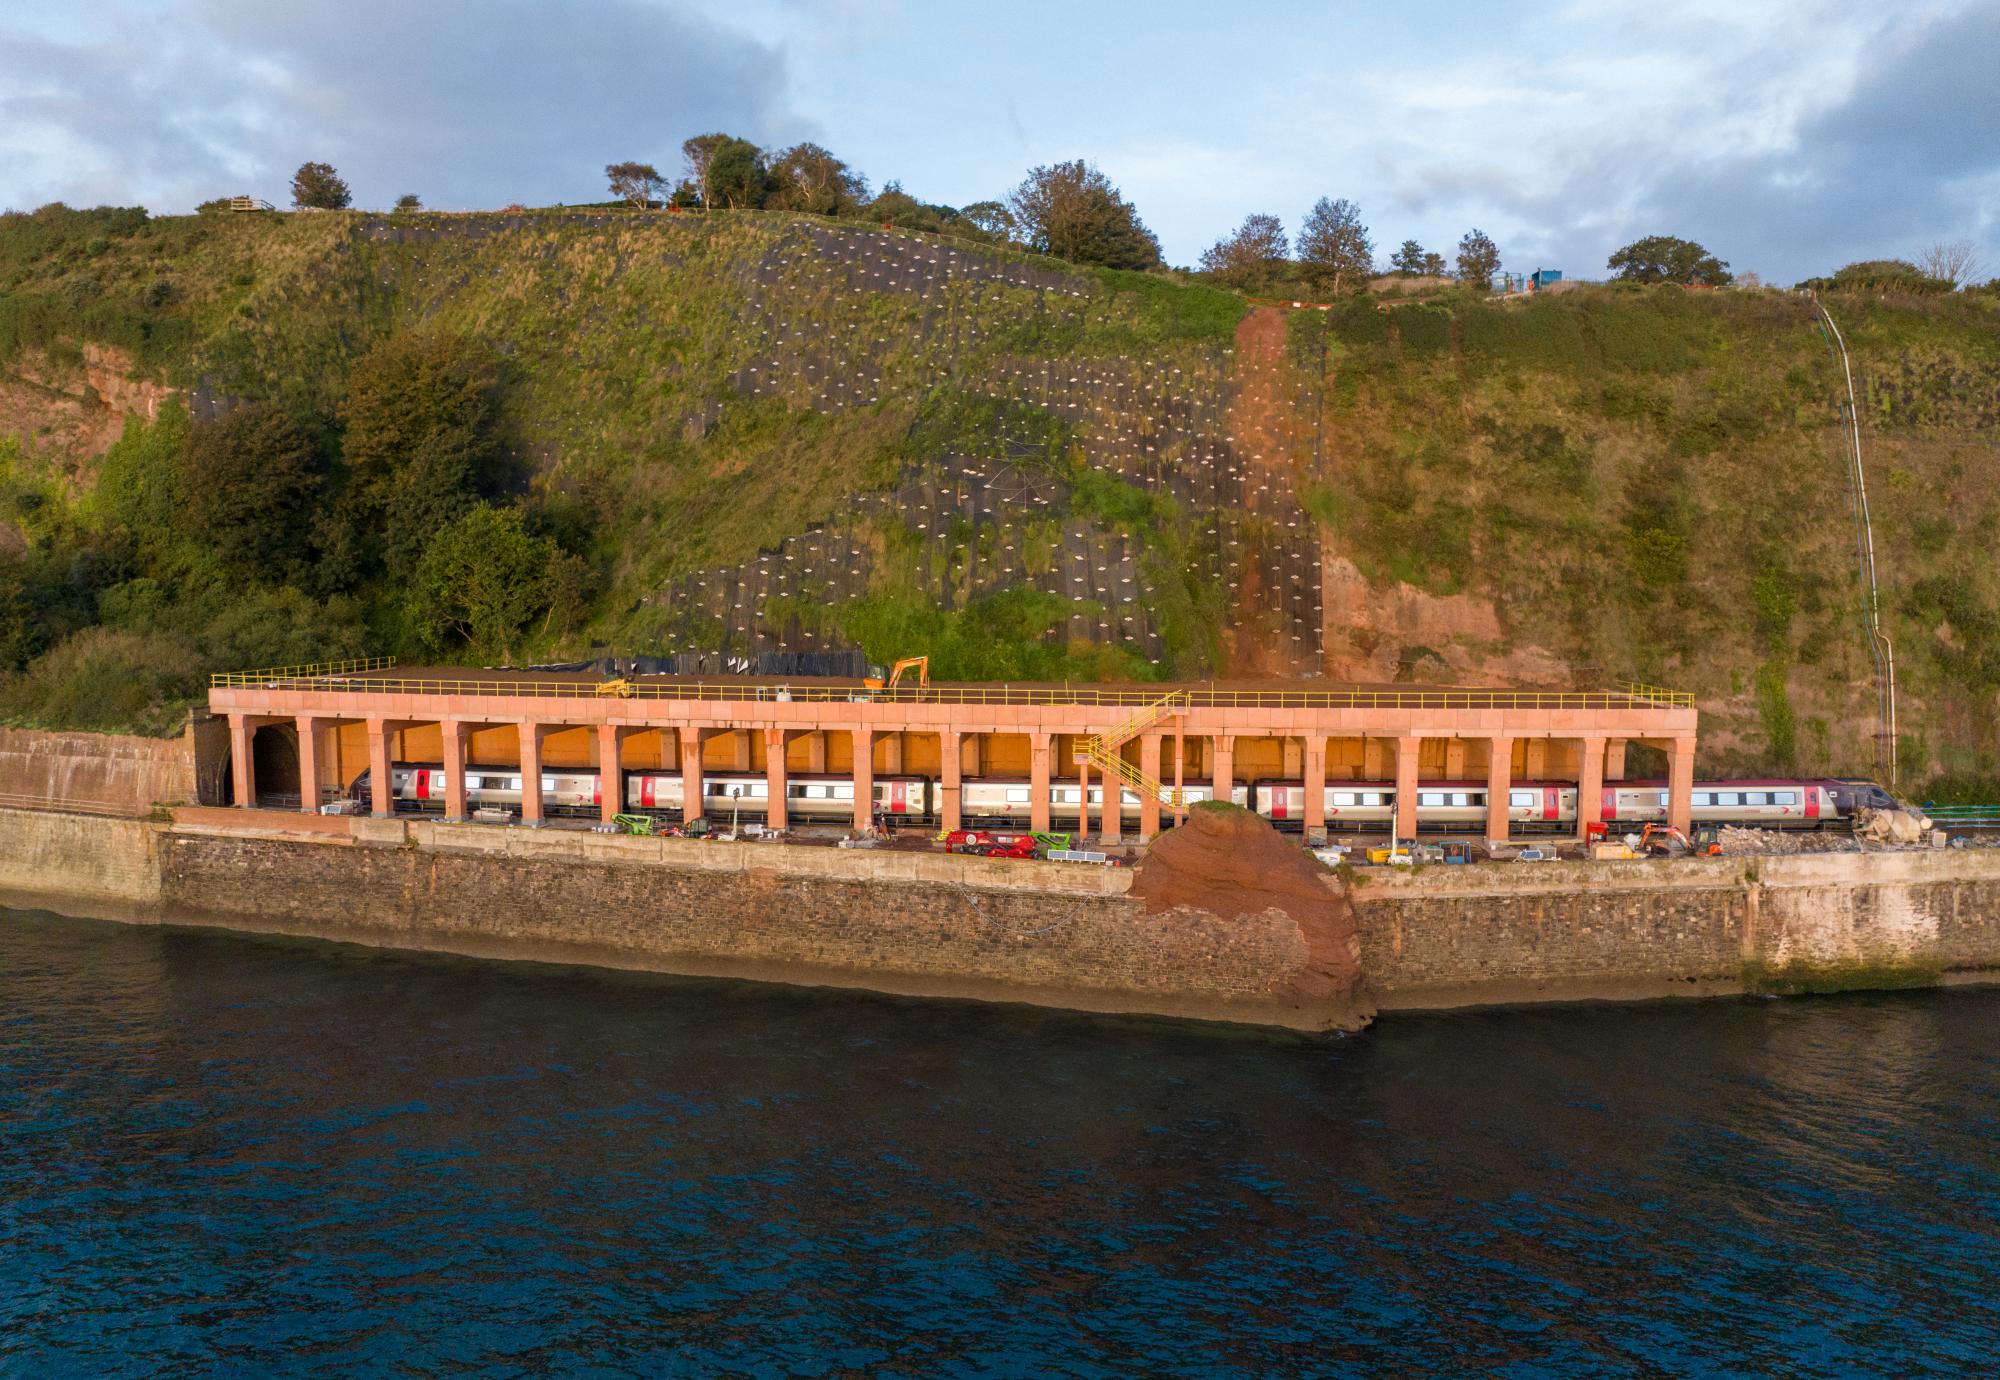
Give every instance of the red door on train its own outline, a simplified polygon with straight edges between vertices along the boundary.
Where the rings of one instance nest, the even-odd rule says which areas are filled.
[[[1558,789],[1552,786],[1544,786],[1543,791],[1543,811],[1542,818],[1546,821],[1557,821],[1560,817],[1560,806]]]

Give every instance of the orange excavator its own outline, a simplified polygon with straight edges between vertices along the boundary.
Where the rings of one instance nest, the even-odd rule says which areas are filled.
[[[913,670],[917,673],[917,682],[920,689],[928,687],[928,655],[902,658],[894,663],[885,680],[879,668],[871,667],[871,674],[863,680],[868,689],[896,689],[906,672]]]

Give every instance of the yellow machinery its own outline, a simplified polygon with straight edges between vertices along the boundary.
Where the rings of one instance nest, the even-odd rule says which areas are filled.
[[[629,679],[619,678],[602,682],[596,686],[594,692],[597,697],[631,698],[634,693],[633,683]]]
[[[868,689],[895,689],[906,672],[913,670],[917,671],[919,688],[928,688],[928,655],[903,658],[896,662],[885,680],[875,676],[866,677],[864,683]]]

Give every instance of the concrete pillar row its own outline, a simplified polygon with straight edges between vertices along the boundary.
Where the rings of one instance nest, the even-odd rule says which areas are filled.
[[[1420,737],[1400,736],[1395,740],[1396,770],[1395,838],[1414,841],[1417,835]]]
[[[865,728],[851,729],[853,744],[853,762],[852,773],[854,796],[853,827],[858,830],[870,828],[873,822],[874,791],[873,768],[873,730]]]
[[[469,726],[462,722],[447,720],[440,722],[446,784],[445,821],[461,824],[468,819],[465,761]]]
[[[1315,733],[1303,739],[1303,756],[1304,832],[1308,843],[1324,843],[1326,836],[1325,812],[1327,764],[1326,739]]]
[[[1602,823],[1604,816],[1603,806],[1606,750],[1606,739],[1602,737],[1587,737],[1579,740],[1580,750],[1577,822],[1577,837],[1581,840],[1589,840],[1592,825]]]
[[[939,735],[940,785],[940,825],[946,832],[961,829],[962,811],[961,807],[962,785],[963,743],[959,732],[944,730]]]
[[[1050,797],[1052,786],[1051,753],[1051,738],[1048,732],[1035,732],[1030,734],[1030,758],[1031,830],[1038,832],[1049,832],[1051,827]]]
[[[521,785],[521,820],[526,827],[541,828],[545,817],[542,784],[543,773],[542,740],[546,730],[542,724],[522,721],[518,726]]]
[[[295,720],[298,743],[297,753],[300,783],[300,808],[303,813],[317,814],[319,806],[319,780],[317,742],[314,717],[310,715],[298,715]]]
[[[1695,739],[1692,735],[1673,738],[1668,754],[1669,762],[1669,823],[1686,834],[1692,830],[1692,801],[1695,761]]]
[[[1489,740],[1489,758],[1487,778],[1487,804],[1486,837],[1490,844],[1506,844],[1510,835],[1510,799],[1512,783],[1512,759],[1514,740],[1508,737],[1495,737]]]
[[[788,828],[786,734],[782,728],[773,727],[764,730],[766,757],[767,795],[767,828],[781,832]]]
[[[1214,735],[1211,739],[1211,790],[1214,799],[1226,803],[1232,799],[1234,781],[1233,772],[1234,736]]]
[[[704,818],[704,785],[700,728],[682,726],[678,731],[678,753],[681,767],[683,800],[682,809],[683,823],[691,823]]]
[[[254,808],[257,803],[252,741],[254,730],[246,714],[232,713],[227,716],[231,743],[231,761],[234,797],[237,808]]]
[[[1160,831],[1160,798],[1157,789],[1142,792],[1138,828],[1139,839],[1143,842],[1151,841]],[[1160,779],[1162,734],[1155,732],[1140,735],[1140,772],[1149,781],[1157,783]]]

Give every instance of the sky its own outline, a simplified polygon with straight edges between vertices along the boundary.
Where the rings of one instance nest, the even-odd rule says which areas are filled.
[[[719,128],[771,147],[812,139],[870,178],[952,206],[1003,196],[1033,165],[1085,157],[1119,184],[1175,264],[1188,265],[1251,212],[1276,213],[1291,230],[1322,195],[1357,201],[1383,260],[1405,237],[1447,252],[1475,225],[1499,242],[1505,267],[1597,278],[1617,246],[1655,232],[1696,239],[1738,269],[1784,284],[1862,258],[1914,256],[1942,241],[1977,245],[1986,277],[2000,272],[2000,0],[1440,0],[1424,6],[1321,0],[1008,0],[83,0],[10,0],[0,11],[0,208],[131,203],[178,214],[213,196],[247,191],[285,205],[291,172],[307,159],[336,164],[363,206],[385,206],[406,191],[443,210],[604,199],[603,164],[635,158],[678,173],[683,138]]]

